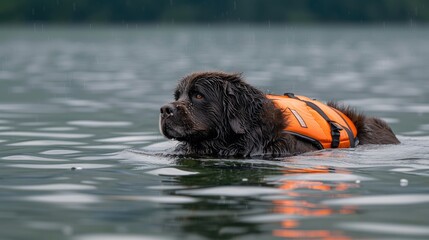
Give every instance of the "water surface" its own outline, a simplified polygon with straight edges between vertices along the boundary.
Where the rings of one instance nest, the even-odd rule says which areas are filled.
[[[429,239],[429,190],[429,67],[428,28],[405,26],[377,27],[248,27],[192,27],[188,26],[65,28],[36,25],[32,28],[0,27],[0,239],[70,239],[74,240],[115,239],[372,239]],[[294,92],[323,100],[338,100],[349,104],[368,114],[385,118],[399,136],[403,144],[392,146],[362,146],[355,149],[327,150],[278,160],[188,159],[164,158],[140,154],[141,149],[159,151],[175,145],[165,141],[158,131],[159,106],[171,100],[174,87],[180,77],[197,70],[222,70],[243,73],[248,82],[268,93]]]

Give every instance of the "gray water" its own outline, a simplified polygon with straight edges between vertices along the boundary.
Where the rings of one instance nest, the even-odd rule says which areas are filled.
[[[100,27],[50,27],[36,25],[29,28],[2,26],[0,33],[0,239],[66,239],[79,240],[126,239],[429,239],[429,234],[429,28],[412,26],[370,27],[343,26],[331,27],[168,26]],[[323,100],[338,100],[349,104],[368,114],[384,118],[399,136],[403,144],[391,146],[367,146],[343,150],[327,150],[278,160],[174,159],[141,154],[140,151],[162,151],[176,144],[164,139],[158,131],[159,107],[172,99],[173,88],[180,78],[190,72],[199,70],[220,70],[243,73],[248,82],[268,93],[294,92]]]

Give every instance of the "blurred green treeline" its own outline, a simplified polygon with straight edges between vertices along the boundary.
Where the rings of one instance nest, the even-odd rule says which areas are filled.
[[[0,23],[32,23],[36,22],[57,23],[179,23],[271,23],[298,22],[306,22],[335,23],[339,22],[354,23],[407,22],[425,22],[429,20],[429,1],[425,0],[0,0]]]

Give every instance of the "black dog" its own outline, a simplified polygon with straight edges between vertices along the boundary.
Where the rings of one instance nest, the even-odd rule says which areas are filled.
[[[179,153],[187,155],[200,155],[224,157],[247,157],[260,155],[273,157],[294,155],[321,149],[305,139],[284,131],[288,123],[288,116],[260,91],[243,81],[240,74],[231,74],[220,72],[201,72],[186,76],[178,85],[174,94],[175,101],[161,107],[160,128],[163,135],[170,139],[175,139],[181,142],[176,149]],[[356,126],[359,144],[398,144],[398,140],[388,125],[383,121],[379,119],[362,115],[350,108],[333,103],[328,103],[329,106],[343,112]]]

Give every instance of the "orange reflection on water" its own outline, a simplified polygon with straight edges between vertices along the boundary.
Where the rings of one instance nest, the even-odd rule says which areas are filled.
[[[280,230],[275,230],[273,231],[273,235],[277,237],[290,238],[295,238],[309,239],[313,238],[327,240],[348,240],[352,239],[352,238],[342,235],[342,233],[337,231],[319,230],[291,230],[284,229]]]
[[[346,215],[355,213],[355,209],[350,207],[343,207],[339,209],[333,209],[329,206],[318,203],[313,203],[306,200],[298,199],[282,199],[278,200],[273,200],[274,208],[273,210],[275,213],[289,215],[293,217],[299,216],[307,218],[316,217],[327,217],[335,215]],[[353,183],[337,182],[329,182],[306,180],[283,180],[278,187],[283,190],[288,190],[287,195],[294,198],[300,198],[311,196],[311,194],[328,194],[327,196],[341,197],[346,196],[345,191],[351,188],[359,186]],[[295,238],[308,239],[320,239],[329,240],[333,239],[342,240],[348,240],[352,238],[344,235],[341,231],[337,231],[324,229],[300,229],[300,219],[286,219],[281,222],[282,229],[273,230],[272,234],[277,237],[297,239]],[[339,171],[321,167],[309,169],[286,169],[284,174],[290,176],[297,173],[301,174],[328,173],[335,171],[337,173],[348,173],[344,170]]]

